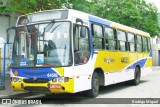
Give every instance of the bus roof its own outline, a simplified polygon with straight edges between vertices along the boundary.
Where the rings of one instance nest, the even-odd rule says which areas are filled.
[[[138,35],[147,36],[145,37],[150,37],[150,34],[146,32],[140,30],[130,27],[117,23],[113,22],[113,23],[112,27],[116,29],[123,30],[127,32],[133,33]]]
[[[146,32],[139,30],[135,28],[130,27],[122,24],[118,23],[105,19],[103,19],[99,17],[93,15],[89,15],[89,20],[92,22],[102,24],[104,25],[112,28],[121,30],[135,34],[144,36],[149,37],[150,37],[150,34]]]
[[[118,23],[105,19],[89,14],[79,11],[71,9],[56,9],[52,10],[47,10],[38,12],[30,13],[25,15],[19,16],[19,18],[25,16],[34,14],[46,12],[50,12],[58,10],[58,11],[61,10],[68,10],[68,14],[69,16],[67,17],[72,17],[83,18],[84,20],[88,20],[88,21],[96,23],[105,25],[106,26],[121,30],[135,34],[144,36],[149,37],[150,37],[150,34],[146,32],[139,30],[135,28],[130,27],[122,24]],[[86,17],[83,17],[84,16]]]

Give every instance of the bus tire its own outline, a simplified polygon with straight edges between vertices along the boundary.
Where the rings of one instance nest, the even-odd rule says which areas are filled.
[[[97,97],[99,93],[99,77],[97,73],[98,72],[94,72],[92,78],[91,85],[91,89],[87,91],[87,96],[90,97]]]
[[[136,67],[135,70],[134,78],[131,82],[132,85],[138,85],[140,83],[140,79],[141,75],[140,68],[138,67]]]

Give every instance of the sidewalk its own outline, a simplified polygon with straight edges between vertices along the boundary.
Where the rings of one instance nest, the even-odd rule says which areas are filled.
[[[160,66],[153,66],[152,70],[155,71],[160,70]]]
[[[2,97],[9,96],[13,96],[17,94],[25,94],[23,95],[28,94],[28,92],[20,91],[13,91],[11,88],[11,84],[10,83],[11,79],[9,75],[8,77],[7,75],[5,85],[5,89],[4,90],[0,90],[0,99]],[[153,69],[153,71],[155,71],[159,70],[160,72],[160,66],[155,66],[151,69]]]
[[[17,91],[13,91],[11,88],[11,86],[10,82],[11,80],[10,76],[6,76],[5,89],[4,90],[0,90],[0,99],[2,97],[14,95],[22,93],[26,93],[25,92]]]

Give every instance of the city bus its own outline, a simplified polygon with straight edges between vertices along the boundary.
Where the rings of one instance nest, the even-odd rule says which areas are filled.
[[[11,29],[15,31],[15,33],[7,33],[8,42],[13,38],[13,46],[11,62],[11,68],[10,72],[11,80],[11,86],[13,90],[18,91],[23,91],[47,93],[71,93],[84,92],[90,97],[97,97],[99,93],[99,86],[105,86],[122,82],[128,82],[133,85],[138,85],[140,82],[140,78],[148,74],[152,71],[152,57],[150,41],[150,34],[146,32],[130,27],[108,20],[99,17],[75,10],[71,9],[57,9],[55,10],[51,10],[33,13],[25,15],[19,16],[17,21],[16,26],[12,27],[7,30],[9,32]]]

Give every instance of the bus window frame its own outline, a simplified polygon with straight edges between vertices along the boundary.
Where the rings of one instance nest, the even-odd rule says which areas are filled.
[[[126,31],[118,29],[116,29],[117,41],[117,45],[118,49],[117,50],[121,52],[127,52],[128,50],[128,42],[127,38],[128,40],[127,36]],[[118,31],[123,32],[124,32],[126,41],[122,40],[119,40],[118,37]],[[125,44],[125,49],[126,47],[125,51],[121,50],[120,47],[120,42],[124,42]]]
[[[143,53],[143,42],[142,38],[143,36],[136,34],[136,51],[138,53]],[[141,52],[139,51],[138,51],[138,44],[141,45],[141,49],[142,47],[141,51],[142,50]],[[137,37],[140,36],[141,40],[141,44],[138,43],[138,38]]]
[[[148,52],[150,52],[151,48],[151,42],[149,41],[151,41],[150,37],[147,37],[147,42],[148,48]]]
[[[95,50],[105,50],[106,46],[105,46],[104,33],[104,25],[99,23],[93,22],[91,22],[91,27],[92,41],[92,48]],[[95,47],[93,43],[93,38],[97,38],[102,39],[102,48],[101,49],[93,48]],[[93,28],[94,25],[98,26],[102,28],[102,36],[100,37],[94,36],[94,26]]]
[[[136,35],[134,33],[128,32],[127,33],[127,38],[128,40],[128,35],[129,33],[133,35],[134,37],[134,42],[129,42],[131,41],[127,40],[128,42],[128,48],[129,50],[128,51],[132,53],[133,53],[137,52],[136,41]],[[134,51],[131,51],[130,48],[130,43],[133,43],[134,45]]]
[[[104,26],[104,38],[105,46],[105,50],[111,51],[115,52],[118,51],[117,46],[118,48],[117,41],[117,33],[116,29],[108,26]],[[105,38],[105,33],[106,29],[105,31],[106,28],[112,29],[113,31],[113,33],[114,39],[108,39],[106,36]],[[108,43],[108,40],[112,40],[117,43],[114,45],[115,49],[113,50],[109,49],[109,42],[108,45],[108,50],[106,47],[106,40]]]
[[[149,49],[148,44],[148,38],[144,36],[142,37],[143,45],[143,51],[144,53],[148,53],[149,51],[148,47]],[[148,46],[147,47],[146,51],[144,51],[144,46]],[[144,38],[146,40],[146,44],[144,44]]]

